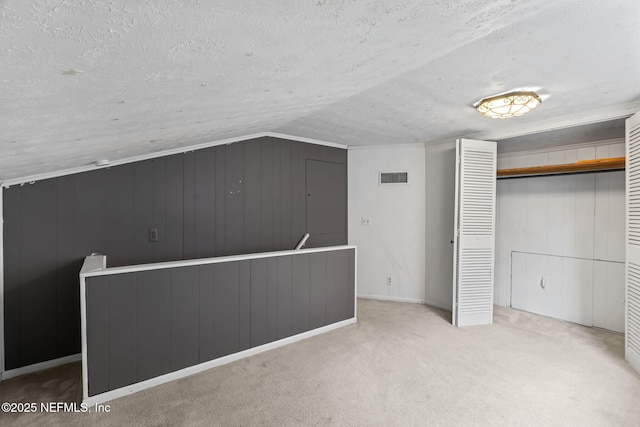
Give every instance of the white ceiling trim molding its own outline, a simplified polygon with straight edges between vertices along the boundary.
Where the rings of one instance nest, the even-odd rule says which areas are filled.
[[[263,136],[285,139],[301,142],[319,145],[337,148],[343,149],[347,149],[349,146],[342,144],[329,142],[316,139],[309,138],[280,133],[274,132],[264,132]]]
[[[548,120],[532,123],[528,125],[516,126],[508,129],[487,131],[464,136],[466,138],[484,140],[497,140],[516,137],[543,132],[562,129],[629,117],[640,110],[640,101],[636,101],[629,103],[605,108],[586,113],[580,113],[572,114]]]
[[[517,151],[498,154],[498,158],[505,158],[533,154],[545,153],[559,151],[563,151],[569,149],[576,149],[594,147],[623,143],[625,143],[625,138],[617,138],[592,142],[563,145],[537,149]]]
[[[352,145],[348,146],[348,151],[359,150],[383,149],[396,149],[411,148],[415,148],[419,147],[424,148],[426,144],[422,143],[410,143],[408,144],[388,144],[378,145],[380,144],[372,145],[357,145],[359,146]]]
[[[220,145],[227,145],[238,142],[265,137],[270,137],[290,140],[300,142],[326,146],[343,149],[348,149],[346,145],[328,142],[319,140],[272,132],[261,132],[252,134],[204,143],[195,145],[160,151],[152,153],[110,161],[107,164],[98,166],[93,164],[35,175],[10,179],[0,182],[0,187],[5,188],[16,185],[23,185],[27,183],[33,183],[37,181],[80,173],[95,170],[141,161],[183,153],[194,151]]]

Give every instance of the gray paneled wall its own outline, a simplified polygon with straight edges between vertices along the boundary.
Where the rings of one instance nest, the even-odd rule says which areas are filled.
[[[202,265],[87,278],[87,330],[89,397],[118,388],[327,325],[354,317],[355,265],[355,249],[340,250]]]
[[[4,189],[5,319],[5,363],[7,370],[80,352],[80,335],[78,274],[85,256],[94,253],[107,254],[111,266],[289,249],[293,247],[310,226],[322,232],[312,234],[306,246],[311,247],[346,244],[346,150],[273,138],[260,138],[253,140],[97,170]],[[308,199],[326,193],[322,200],[329,200],[340,213],[333,216],[334,228],[327,230],[314,225],[317,218],[324,221],[324,216],[308,216]],[[307,192],[307,159],[326,165],[319,178],[315,167],[313,194]],[[158,242],[149,242],[149,228],[158,228]]]

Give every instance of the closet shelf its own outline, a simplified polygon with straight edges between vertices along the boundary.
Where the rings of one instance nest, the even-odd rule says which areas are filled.
[[[504,169],[497,170],[497,178],[503,178],[529,176],[556,174],[576,173],[625,169],[625,157],[618,157],[616,158],[610,158],[590,160],[580,160],[575,163],[528,167]]]

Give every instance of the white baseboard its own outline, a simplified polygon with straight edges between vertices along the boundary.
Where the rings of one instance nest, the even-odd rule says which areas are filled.
[[[452,308],[449,304],[449,306],[438,303],[431,301],[427,300],[426,299],[425,304],[431,306],[451,312],[452,310]]]
[[[365,295],[359,294],[356,298],[366,299],[379,300],[386,301],[401,302],[421,304],[425,304],[426,301],[418,299],[410,298],[406,298],[389,296],[371,295]]]
[[[82,401],[90,406],[102,403],[159,385],[202,372],[209,369],[236,361],[251,356],[292,343],[342,327],[357,323],[357,317],[349,319],[276,341],[196,365],[127,386],[89,397]]]
[[[81,353],[80,353],[60,358],[38,363],[14,369],[3,372],[0,376],[1,380],[4,380],[27,374],[43,370],[62,365],[69,363],[76,362],[81,360]]]
[[[388,296],[370,295],[359,295],[356,297],[363,299],[367,299],[387,301],[413,303],[422,304],[431,306],[451,312],[451,307],[447,306],[427,300],[423,300],[410,298],[405,298]]]

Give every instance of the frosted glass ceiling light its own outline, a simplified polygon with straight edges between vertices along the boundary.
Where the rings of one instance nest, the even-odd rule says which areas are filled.
[[[508,118],[522,115],[534,109],[542,103],[541,99],[535,92],[520,91],[518,92],[512,92],[483,99],[474,104],[475,108],[483,115],[492,118]]]

